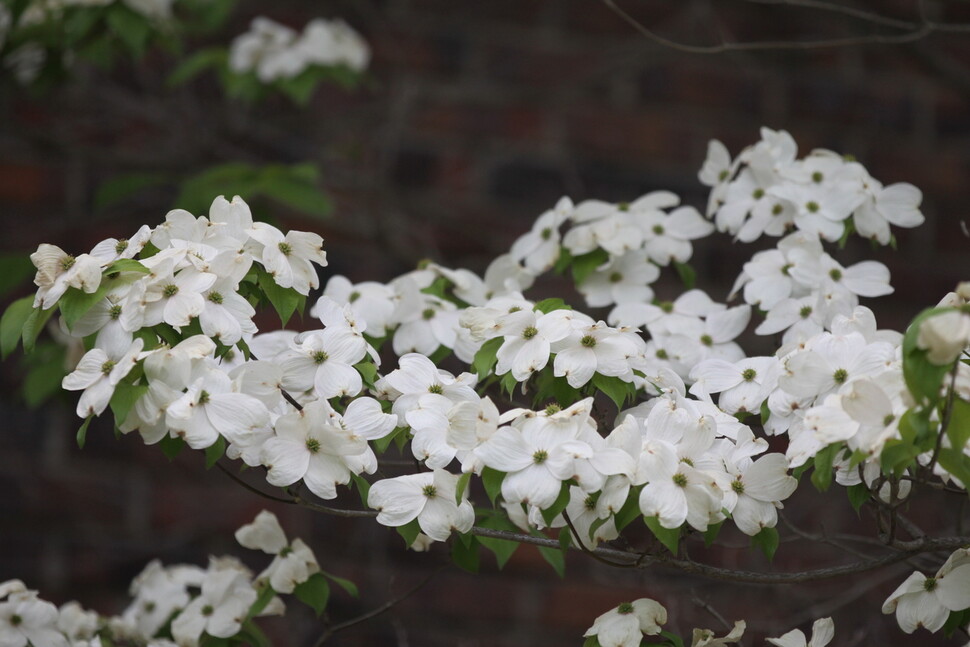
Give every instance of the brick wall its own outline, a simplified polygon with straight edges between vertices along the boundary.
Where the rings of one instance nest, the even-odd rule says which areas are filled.
[[[710,138],[722,139],[734,153],[756,139],[760,125],[791,130],[803,152],[819,146],[854,154],[882,182],[910,181],[924,190],[926,226],[899,234],[900,251],[879,250],[875,257],[891,267],[897,294],[872,305],[883,323],[897,328],[969,274],[968,240],[959,229],[970,202],[970,52],[966,36],[940,34],[914,45],[861,47],[819,51],[689,55],[652,45],[595,0],[454,2],[435,0],[327,3],[321,14],[345,17],[370,40],[375,54],[370,82],[354,95],[326,88],[302,114],[280,99],[248,109],[223,102],[205,82],[187,91],[165,90],[163,57],[118,72],[110,83],[98,71],[84,71],[79,83],[46,97],[30,97],[4,85],[0,98],[0,213],[3,251],[28,251],[44,240],[82,251],[102,238],[160,221],[174,199],[171,187],[152,190],[120,207],[98,211],[92,204],[98,182],[124,170],[161,170],[175,175],[225,160],[319,161],[337,205],[333,219],[315,223],[281,211],[285,225],[320,231],[327,239],[332,269],[358,280],[386,280],[425,257],[480,270],[560,196],[628,200],[653,189],[672,189],[699,207],[706,197],[695,177]],[[115,443],[107,429],[94,429],[83,453],[73,445],[73,399],[28,412],[14,393],[20,375],[14,360],[3,365],[1,469],[0,579],[18,576],[58,601],[76,597],[103,611],[115,611],[125,582],[152,556],[202,563],[209,552],[234,551],[227,531],[250,519],[263,502],[246,496],[218,472],[202,472],[200,456],[184,456],[171,463],[133,437]],[[340,635],[340,645],[573,645],[594,617],[618,601],[652,594],[668,604],[674,624],[686,633],[691,623],[720,628],[712,615],[690,601],[693,590],[729,619],[747,615],[757,635],[788,630],[781,612],[749,613],[785,598],[804,623],[810,600],[779,589],[713,586],[665,571],[621,572],[572,556],[566,581],[560,582],[533,549],[525,548],[499,576],[490,565],[477,579],[451,569],[385,617]],[[398,537],[369,523],[320,518],[273,504],[288,532],[310,538],[327,569],[359,581],[362,601],[336,595],[331,617],[338,621],[379,604],[423,578],[442,557],[403,553]],[[851,26],[843,19],[745,3],[674,3],[654,1],[624,2],[642,22],[682,41],[703,42],[717,36],[704,6],[716,6],[721,28],[738,38],[797,38],[843,34]],[[694,259],[705,287],[722,296],[752,250],[718,240],[701,243]],[[870,599],[843,581],[815,586],[812,601],[862,598],[867,606],[840,606],[837,623],[873,610],[906,573],[873,585]],[[309,644],[317,624],[300,615],[272,627],[282,644]],[[839,644],[892,644],[901,638],[888,618]],[[274,16],[297,27],[311,17],[309,2],[274,2]],[[840,524],[816,509],[802,519],[813,526]],[[880,5],[879,9],[907,19],[909,2]],[[244,2],[237,30],[264,7]],[[856,243],[845,252],[850,259],[868,251]],[[808,566],[789,556],[785,568]],[[722,559],[746,560],[735,550]]]

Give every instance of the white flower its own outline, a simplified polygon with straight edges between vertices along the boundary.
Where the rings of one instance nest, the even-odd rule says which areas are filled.
[[[823,618],[816,620],[813,624],[812,633],[812,637],[807,643],[805,636],[802,631],[795,629],[777,638],[767,638],[766,641],[777,647],[825,647],[832,639],[834,635],[834,624],[831,618]]]
[[[77,415],[83,419],[91,415],[100,415],[107,407],[118,384],[134,368],[144,343],[140,338],[134,340],[123,355],[110,356],[101,348],[94,348],[84,355],[73,372],[63,378],[61,387],[67,390],[84,390],[76,409]]]
[[[730,643],[738,643],[746,627],[746,622],[742,620],[736,621],[734,626],[728,634],[721,638],[717,638],[712,630],[695,628],[693,631],[691,647],[723,647]]]
[[[774,527],[777,522],[776,508],[780,506],[779,502],[789,497],[797,487],[797,480],[788,475],[788,462],[783,454],[772,453],[764,456],[753,462],[746,469],[736,471],[735,476],[725,497],[727,509],[732,513],[732,519],[740,530],[750,536],[756,535],[764,528]]]
[[[323,240],[319,235],[307,232],[291,231],[285,235],[277,228],[257,221],[247,232],[252,240],[262,245],[253,246],[252,254],[257,257],[279,286],[294,289],[300,294],[307,295],[311,289],[319,288],[319,280],[313,263],[322,266],[327,266],[327,257],[323,247]]]
[[[257,597],[257,593],[244,573],[234,569],[209,570],[202,581],[200,595],[191,601],[185,608],[172,622],[171,629],[172,635],[181,647],[193,647],[198,644],[199,638],[203,632],[218,638],[227,638],[236,634],[240,629],[250,607]]]
[[[408,475],[377,481],[369,490],[368,505],[379,511],[377,521],[383,525],[394,527],[403,526],[417,518],[422,532],[435,541],[446,541],[453,530],[462,533],[470,531],[474,521],[474,510],[465,493],[460,503],[456,502],[458,476],[441,469],[436,469],[432,472]]]
[[[911,633],[920,626],[932,632],[938,631],[944,624],[951,611],[959,611],[970,607],[970,561],[965,550],[958,550],[947,560],[934,577],[927,577],[919,572],[912,573],[885,601],[882,608],[884,614],[895,613],[900,628],[907,634]]]
[[[279,593],[292,593],[296,586],[308,580],[311,575],[319,571],[318,563],[311,549],[301,539],[295,539],[290,545],[274,513],[263,510],[257,516],[253,522],[238,529],[235,534],[237,541],[246,548],[262,551],[275,556],[273,562],[256,578],[257,582],[268,581],[273,590]]]
[[[928,351],[927,358],[930,362],[939,365],[951,364],[960,355],[970,342],[970,314],[956,310],[952,310],[933,315],[925,319],[920,325],[917,340],[917,346]]]
[[[58,247],[50,244],[41,244],[29,258],[37,269],[34,282],[39,288],[33,304],[35,308],[50,309],[70,286],[90,294],[97,291],[102,278],[101,261],[93,256],[84,253],[76,257],[68,254]]]
[[[667,622],[667,610],[661,605],[652,599],[642,598],[631,602],[623,603],[596,618],[592,626],[584,633],[584,637],[596,636],[601,647],[637,647],[641,644],[643,635],[658,635],[661,630],[660,626]]]
[[[68,641],[57,628],[58,610],[52,603],[39,599],[34,591],[21,590],[13,592],[4,601],[0,601],[0,643],[5,647],[24,647],[28,645],[50,647],[68,647]]]

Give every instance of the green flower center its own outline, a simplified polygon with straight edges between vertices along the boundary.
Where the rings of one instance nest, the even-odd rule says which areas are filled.
[[[522,333],[523,339],[530,340],[538,334],[538,330],[533,326],[529,326],[524,329]]]
[[[122,312],[122,306],[116,304],[111,307],[108,312],[110,319],[117,320],[121,316]]]
[[[672,313],[674,309],[674,303],[669,301],[665,301],[658,303],[658,307],[665,313]]]
[[[743,483],[739,478],[731,483],[731,487],[734,492],[738,494],[743,494],[745,489]]]
[[[65,257],[60,261],[61,268],[65,271],[70,269],[74,265],[76,261],[73,256],[69,255]]]
[[[508,309],[508,313],[510,314],[521,311],[522,309],[521,307],[517,306],[513,306]]]
[[[757,375],[756,369],[751,368],[747,368],[742,372],[741,376],[743,380],[749,382],[753,380]]]
[[[429,320],[435,317],[436,311],[431,308],[427,308],[421,313],[424,320]]]
[[[727,179],[729,175],[729,171],[726,169],[723,170],[718,173],[718,181],[722,182]]]
[[[201,390],[199,397],[199,404],[203,405],[207,404],[210,400],[211,396],[206,390]]]
[[[811,177],[812,181],[816,183],[821,183],[824,179],[824,174],[818,171],[816,171],[812,173]]]
[[[545,462],[548,458],[548,453],[544,450],[537,450],[533,455],[533,460],[534,464],[540,465]]]
[[[555,403],[552,403],[547,406],[544,411],[547,416],[550,416],[555,414],[562,410],[561,406]]]
[[[116,364],[117,363],[111,360],[107,360],[109,361],[104,362],[101,367],[101,371],[104,375],[108,375],[112,371]]]
[[[585,336],[581,338],[580,342],[582,346],[589,348],[595,347],[597,342],[593,336],[589,335],[585,335]]]
[[[321,364],[328,360],[329,358],[328,354],[324,351],[317,351],[312,354],[313,361],[317,364]]]
[[[222,304],[225,298],[218,292],[211,292],[207,298],[212,302],[218,304]]]
[[[178,285],[173,284],[168,284],[163,289],[163,293],[164,297],[172,297],[176,295],[179,291]]]
[[[810,213],[815,213],[819,211],[820,207],[818,203],[814,201],[810,201],[804,206]]]
[[[609,281],[612,283],[617,283],[622,281],[623,277],[622,273],[618,272],[613,272],[609,277]]]
[[[543,240],[548,240],[551,238],[552,234],[553,233],[551,228],[547,227],[542,230],[540,235]]]
[[[713,340],[711,336],[707,334],[701,336],[700,340],[702,344],[709,347],[713,346]]]
[[[629,211],[629,204],[625,202],[622,202],[617,204],[617,209],[622,212],[626,212]]]
[[[437,489],[435,485],[431,484],[422,487],[422,492],[428,499],[436,497],[437,493]]]
[[[837,269],[838,268],[834,268],[829,271],[829,276],[835,281],[839,281],[843,277],[841,270]]]
[[[277,244],[279,250],[284,256],[288,256],[292,254],[292,247],[289,243],[285,242],[281,242]]]
[[[665,349],[658,349],[655,354],[657,358],[665,360],[669,358],[669,356]]]
[[[620,604],[617,608],[617,613],[623,615],[628,615],[634,612],[634,608],[632,603],[626,602]],[[721,173],[727,173],[726,172]]]
[[[937,579],[932,577],[927,577],[923,583],[923,587],[925,591],[930,592],[936,589],[938,584]]]
[[[431,384],[428,388],[428,392],[434,394],[443,394],[443,389],[442,385],[438,384]]]
[[[18,614],[14,614],[10,616],[9,621],[12,626],[19,626],[23,621],[22,617]]]
[[[760,200],[765,194],[764,190],[760,188],[758,188],[753,191],[752,196],[755,200]]]
[[[591,496],[589,496],[584,499],[584,507],[588,510],[594,510],[596,506],[596,500]]]
[[[811,314],[813,310],[811,306],[806,305],[801,308],[799,312],[800,317],[804,319],[804,318],[808,318]]]
[[[657,235],[663,235],[665,230],[663,226],[658,224],[659,225],[654,225],[652,229],[653,233]]]
[[[206,617],[211,616],[214,612],[214,607],[211,605],[205,605],[201,610],[201,614]]]
[[[784,211],[784,207],[780,204],[775,204],[772,209],[771,213],[775,216],[779,215]]]
[[[129,241],[126,239],[119,239],[115,246],[115,250],[117,254],[123,253],[129,246]]]
[[[833,380],[838,384],[844,384],[848,377],[848,372],[842,368],[838,368],[833,374]]]
[[[310,453],[315,454],[319,452],[321,448],[321,445],[318,439],[312,438],[307,438],[305,445],[307,449]]]
[[[673,483],[679,487],[683,488],[688,485],[688,478],[683,473],[677,472],[679,473],[674,474],[672,478]]]

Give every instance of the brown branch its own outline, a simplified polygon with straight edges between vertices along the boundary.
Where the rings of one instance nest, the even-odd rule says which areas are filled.
[[[913,23],[911,30],[897,34],[874,34],[826,39],[795,41],[777,41],[723,42],[713,45],[696,45],[681,43],[665,37],[651,30],[617,5],[614,0],[601,0],[607,7],[639,33],[655,43],[671,49],[687,53],[708,55],[731,52],[782,50],[806,50],[845,47],[872,44],[899,44],[915,42],[924,38],[935,32],[970,32],[970,24],[950,24],[933,22],[925,19],[919,23]]]
[[[349,620],[327,627],[324,632],[315,644],[315,647],[322,645],[331,637],[338,632],[371,619],[386,612],[418,591],[426,585],[439,573],[451,564],[444,564],[431,573],[416,585],[406,591],[402,594],[390,600],[378,607]]]

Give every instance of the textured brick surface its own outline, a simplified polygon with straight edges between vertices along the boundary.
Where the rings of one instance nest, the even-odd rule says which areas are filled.
[[[223,160],[318,162],[337,208],[331,221],[312,221],[281,211],[284,226],[321,231],[328,242],[332,270],[359,280],[386,280],[426,257],[479,271],[561,195],[626,201],[652,189],[672,189],[699,208],[707,199],[695,176],[711,137],[724,141],[734,153],[755,140],[761,125],[790,130],[804,153],[818,146],[854,154],[884,183],[911,181],[925,192],[926,227],[898,234],[900,251],[880,250],[873,256],[890,266],[897,295],[872,304],[884,325],[899,328],[970,271],[969,242],[959,223],[970,219],[970,78],[966,36],[938,35],[915,45],[701,56],[678,53],[649,43],[598,1],[502,0],[458,4],[441,0],[386,0],[328,5],[327,16],[343,15],[366,35],[374,50],[372,76],[356,94],[330,88],[320,91],[303,114],[280,98],[249,108],[224,102],[210,82],[200,82],[189,92],[164,88],[165,57],[123,70],[110,83],[93,71],[67,89],[34,99],[5,86],[0,91],[0,252],[24,252],[47,240],[79,253],[103,238],[161,221],[173,203],[177,178]],[[404,554],[399,537],[368,522],[319,517],[249,496],[216,471],[204,472],[197,454],[169,461],[133,436],[115,442],[106,428],[93,428],[83,453],[74,446],[73,398],[28,412],[15,394],[20,372],[15,360],[3,364],[0,447],[0,580],[18,576],[59,602],[75,596],[103,611],[117,611],[124,585],[150,558],[203,563],[209,553],[241,553],[229,534],[267,502],[291,534],[307,537],[328,570],[359,582],[362,600],[335,593],[330,616],[337,622],[377,606],[421,580],[443,556]],[[687,633],[692,622],[722,629],[710,613],[691,601],[694,593],[730,620],[747,614],[756,636],[787,631],[781,607],[804,625],[808,608],[847,619],[873,610],[905,574],[904,568],[860,591],[853,581],[818,585],[802,598],[781,588],[721,587],[654,568],[641,572],[614,571],[571,555],[568,579],[561,583],[532,548],[523,548],[500,575],[486,556],[486,573],[476,579],[449,568],[423,590],[380,619],[341,634],[340,645],[571,645],[598,614],[620,601],[651,594],[668,604],[675,627]],[[620,3],[651,29],[689,43],[714,43],[720,38],[808,38],[845,35],[853,26],[845,19],[746,3],[682,3],[653,1]],[[693,261],[714,296],[725,295],[738,269],[754,250],[719,239],[699,243]],[[114,208],[95,209],[98,182],[129,170],[161,172],[171,179]],[[269,7],[244,2],[238,29],[263,10],[296,27],[311,17],[311,3],[288,1]],[[282,645],[312,644],[318,623],[297,611],[292,620],[267,623]],[[840,644],[903,644],[891,621],[876,618],[864,632],[845,636]],[[802,545],[784,554],[780,569],[809,568],[813,563]],[[913,19],[911,2],[865,3],[899,19]],[[717,555],[728,566],[765,567],[737,549]],[[816,530],[841,524],[814,508],[802,520]],[[969,7],[950,2],[945,18],[970,21]],[[845,259],[861,258],[868,245],[852,242]],[[676,285],[664,283],[657,294],[674,297]],[[273,215],[266,203],[256,215]]]

